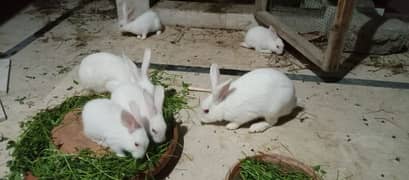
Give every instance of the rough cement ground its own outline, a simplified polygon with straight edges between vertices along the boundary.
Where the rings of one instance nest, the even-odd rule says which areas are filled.
[[[294,81],[300,105],[306,108],[297,117],[260,134],[249,134],[246,127],[233,131],[226,130],[223,126],[209,125],[199,125],[200,112],[197,107],[199,100],[205,97],[206,93],[192,93],[191,105],[193,110],[185,111],[180,115],[188,132],[184,135],[184,150],[180,160],[168,179],[223,179],[227,171],[238,159],[261,151],[278,153],[292,157],[311,165],[321,165],[328,173],[324,179],[406,179],[409,175],[409,124],[407,120],[409,116],[409,90],[298,81]],[[39,110],[60,103],[67,97],[81,92],[81,88],[73,83],[80,60],[86,55],[99,51],[106,51],[118,54],[125,52],[135,59],[140,60],[145,47],[153,48],[153,63],[186,65],[207,67],[212,63],[217,63],[222,67],[236,69],[252,69],[260,67],[279,67],[283,71],[299,74],[314,74],[308,70],[293,64],[299,61],[287,52],[284,57],[261,55],[251,50],[240,48],[239,43],[243,37],[244,32],[240,31],[177,27],[168,27],[160,37],[155,35],[143,41],[131,36],[123,36],[118,34],[114,7],[108,1],[92,2],[80,10],[12,57],[12,64],[9,93],[0,95],[9,119],[0,123],[0,133],[13,140],[19,135],[19,122],[31,116]],[[376,80],[409,82],[408,64],[408,53],[394,55],[368,58],[350,72],[346,77]],[[174,72],[170,73],[183,75],[183,80],[197,87],[209,87],[208,74]],[[8,153],[5,149],[7,143],[4,141],[0,143],[0,178],[7,173],[6,162],[9,158]],[[18,40],[25,38],[3,24],[0,29],[3,34]],[[31,32],[25,31],[28,35],[39,27],[34,24]],[[27,13],[19,15],[29,18],[34,15]],[[238,78],[235,76],[222,76],[223,79]],[[29,21],[24,25],[32,26]]]

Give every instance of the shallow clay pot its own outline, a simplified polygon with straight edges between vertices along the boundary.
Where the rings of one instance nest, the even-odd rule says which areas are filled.
[[[83,126],[81,116],[81,109],[76,109],[67,113],[61,123],[57,126],[51,131],[53,143],[57,146],[60,151],[67,153],[77,153],[84,149],[90,149],[98,155],[102,155],[108,152],[108,149],[100,146],[86,137],[83,131]],[[161,157],[155,167],[149,169],[142,173],[136,174],[134,180],[145,179],[146,176],[150,177],[154,177],[160,173],[164,169],[165,169],[171,159],[178,160],[178,154],[175,152],[179,144],[179,140],[180,136],[179,131],[179,125],[176,123],[172,130],[172,138],[169,145],[167,149]],[[24,179],[28,180],[34,180],[38,179],[29,172],[28,172]]]
[[[89,149],[99,155],[104,154],[108,152],[108,150],[92,141],[86,137],[83,131],[83,125],[81,116],[81,112],[78,108],[67,113],[61,123],[57,126],[53,128],[51,132],[52,136],[52,141],[58,148],[61,151],[68,154],[78,153],[84,149]]]
[[[173,135],[169,145],[167,149],[161,157],[158,162],[154,168],[149,169],[143,173],[139,174],[136,175],[134,179],[137,180],[143,180],[147,179],[144,177],[154,177],[161,173],[162,170],[166,169],[171,159],[176,161],[179,159],[180,153],[176,151],[178,148],[182,148],[180,143],[179,142],[180,134],[179,130],[179,126],[178,124],[173,127],[172,133]],[[173,167],[168,167],[171,168]]]
[[[321,180],[321,179],[310,166],[308,166],[301,162],[294,159],[277,154],[259,154],[261,155],[257,155],[249,157],[248,158],[254,159],[278,165],[283,168],[285,169],[289,169],[296,170],[303,172],[307,175],[311,177],[315,180]],[[240,162],[237,162],[229,171],[225,179],[226,180],[241,180],[240,175]]]

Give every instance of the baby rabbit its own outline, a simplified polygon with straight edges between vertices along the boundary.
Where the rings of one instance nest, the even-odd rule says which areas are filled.
[[[166,131],[167,127],[164,119],[162,110],[163,106],[164,98],[164,88],[161,86],[155,86],[153,96],[145,90],[141,88],[138,84],[122,84],[112,92],[111,96],[111,100],[116,103],[120,105],[128,111],[131,107],[129,106],[130,102],[136,102],[139,107],[141,107],[141,116],[148,120],[147,126],[144,128],[148,131],[154,142],[160,143],[166,140]]]
[[[101,145],[110,147],[117,155],[122,157],[125,156],[124,150],[130,152],[134,158],[140,158],[144,156],[149,144],[149,140],[143,125],[143,119],[140,114],[140,111],[134,101],[129,104],[131,111],[125,111],[122,107],[107,99],[95,99],[87,102],[82,111],[82,117],[84,128],[84,132],[87,137]]]
[[[121,24],[120,31],[123,32],[129,32],[134,34],[137,35],[137,38],[144,39],[147,37],[148,33],[155,32],[156,32],[157,35],[161,34],[162,25],[161,24],[159,17],[156,12],[152,11],[153,10],[148,10],[141,15],[139,16],[135,19],[131,21],[131,20],[128,16],[126,9],[126,3],[122,3],[123,12],[125,13],[124,16],[126,22],[122,26]]]
[[[241,46],[247,48],[254,48],[257,52],[266,53],[271,53],[273,52],[279,55],[283,54],[284,47],[284,43],[283,42],[280,38],[275,31],[271,25],[268,30],[267,28],[261,26],[257,26],[248,30],[245,37],[244,42],[241,43]]]
[[[129,62],[129,60],[125,60],[122,58],[113,54],[104,52],[99,52],[101,53],[96,53],[86,56],[82,61],[79,68],[78,74],[80,83],[84,88],[93,90],[99,92],[112,91],[119,83],[124,82],[136,82],[135,76],[133,71],[137,70],[136,66],[133,62]]]
[[[216,64],[212,64],[210,70],[211,94],[201,103],[201,107],[204,113],[203,122],[207,123],[225,120],[231,122],[226,125],[227,130],[237,129],[243,124],[261,117],[265,118],[265,121],[258,122],[251,124],[249,132],[263,132],[277,122],[279,117],[289,114],[296,105],[297,99],[295,95],[295,89],[290,79],[282,73],[276,70],[268,68],[257,69],[247,73],[238,79],[232,82],[231,80],[221,83],[219,81],[219,71]]]

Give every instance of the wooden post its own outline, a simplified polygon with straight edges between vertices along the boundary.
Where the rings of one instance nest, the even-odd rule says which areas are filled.
[[[256,13],[258,11],[266,11],[267,9],[267,4],[268,0],[255,0],[255,9]]]
[[[344,46],[344,35],[348,29],[349,25],[352,15],[354,3],[354,0],[338,0],[337,8],[335,17],[334,22],[331,28],[329,33],[328,46],[325,53],[324,58],[322,69],[325,71],[337,71],[339,66],[341,62],[342,54]]]

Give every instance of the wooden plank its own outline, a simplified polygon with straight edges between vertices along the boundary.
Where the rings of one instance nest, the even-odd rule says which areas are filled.
[[[0,122],[6,120],[7,118],[7,116],[4,109],[1,99],[0,100]]]
[[[0,59],[0,92],[5,92],[7,93],[8,88],[8,84],[10,68],[10,59],[8,58],[4,59]]]
[[[344,45],[344,36],[349,26],[352,15],[354,3],[354,0],[338,0],[337,9],[333,24],[329,32],[328,46],[327,47],[323,63],[323,69],[327,71],[337,71],[338,68],[341,62],[341,56],[343,51]]]
[[[300,52],[313,63],[319,67],[322,68],[323,51],[294,31],[288,26],[272,15],[266,11],[258,11],[255,16],[258,21],[264,24],[273,26],[279,35],[279,36],[296,49]]]
[[[264,11],[268,8],[267,7],[268,0],[255,0],[255,8],[256,12],[259,11]]]

